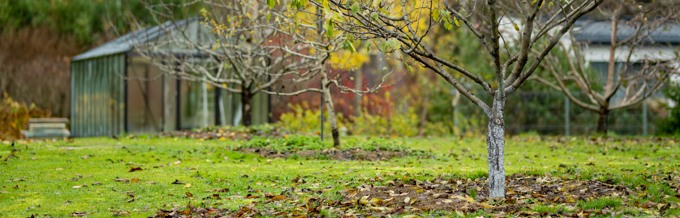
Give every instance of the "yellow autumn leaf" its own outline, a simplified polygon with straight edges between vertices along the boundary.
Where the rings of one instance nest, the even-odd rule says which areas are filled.
[[[343,51],[345,50],[331,53],[330,57],[328,61],[332,67],[336,69],[347,70],[356,69],[360,67],[369,60],[368,55],[360,53],[353,53],[349,51]]]
[[[368,197],[370,196],[363,196],[359,199],[358,203],[362,205],[367,205],[369,204]]]

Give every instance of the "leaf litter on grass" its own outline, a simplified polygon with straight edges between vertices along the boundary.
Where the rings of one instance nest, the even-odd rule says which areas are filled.
[[[234,151],[238,151],[258,154],[259,156],[267,158],[292,158],[315,159],[349,160],[357,160],[376,161],[385,160],[402,157],[409,155],[409,152],[405,151],[368,150],[357,148],[342,150],[333,149],[315,150],[276,151],[272,149],[262,148],[235,148]]]
[[[209,127],[199,129],[169,132],[167,133],[162,133],[160,136],[198,139],[207,140],[249,140],[256,136],[273,137],[281,137],[286,136],[287,132],[279,128],[269,125],[261,125],[263,126],[249,127],[235,127],[231,126]]]
[[[412,155],[421,156],[428,155],[424,152],[420,151],[413,151],[406,149],[396,149],[396,147],[386,148],[379,144],[390,144],[384,141],[369,140],[362,144],[368,144],[372,143],[372,146],[356,147],[344,149],[329,148],[318,140],[318,137],[301,135],[290,135],[285,131],[275,127],[267,128],[210,127],[201,129],[170,132],[162,134],[162,136],[169,137],[190,138],[204,140],[247,140],[244,146],[235,148],[232,150],[244,152],[254,153],[267,158],[293,158],[316,159],[351,160],[365,160],[372,161],[385,160]],[[285,145],[297,148],[290,150],[274,146],[277,142]]]
[[[497,216],[548,216],[587,217],[593,215],[611,215],[622,214],[613,207],[623,206],[642,211],[652,208],[657,210],[647,214],[661,215],[669,208],[677,208],[677,202],[672,206],[665,204],[660,208],[656,202],[651,205],[634,203],[631,199],[641,193],[627,187],[596,180],[573,180],[548,175],[542,176],[533,176],[521,174],[514,174],[506,178],[506,198],[501,200],[490,200],[487,196],[487,179],[482,177],[474,179],[464,178],[438,178],[431,180],[417,180],[409,176],[384,181],[377,178],[367,180],[358,186],[348,185],[338,192],[339,197],[335,198],[322,195],[323,190],[293,187],[278,194],[235,196],[230,198],[255,200],[234,210],[195,207],[190,205],[185,208],[160,209],[155,217],[180,217],[184,216],[203,217],[225,216],[234,217],[273,216],[316,217],[331,215],[347,217],[364,216],[384,216],[442,212],[451,214],[466,215],[482,213]],[[591,208],[580,208],[583,202],[597,201],[601,199],[620,203]],[[543,208],[535,212],[533,208]]]

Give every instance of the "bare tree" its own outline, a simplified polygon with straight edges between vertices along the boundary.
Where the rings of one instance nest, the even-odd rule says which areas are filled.
[[[311,0],[313,4],[319,5],[326,8],[327,17],[332,17],[335,27],[359,39],[371,41],[384,51],[399,51],[415,60],[445,80],[462,94],[485,112],[489,119],[487,136],[489,175],[489,197],[494,198],[505,197],[504,148],[504,107],[507,95],[514,93],[535,71],[546,56],[558,43],[561,37],[568,32],[578,19],[596,8],[603,0],[577,0],[555,1],[548,0],[520,1],[410,1],[406,0],[362,1],[347,2],[338,0],[316,1]],[[494,72],[473,72],[432,50],[433,44],[430,33],[442,27],[446,29],[464,25],[484,46],[479,50],[484,52],[493,59]],[[518,33],[519,44],[512,46],[501,32],[505,23],[512,24]],[[461,84],[462,80],[480,86],[483,93],[477,93]],[[492,100],[485,101],[475,94],[488,95]]]
[[[202,0],[200,1],[189,1],[185,4],[202,4],[200,21],[203,28],[209,29],[208,34],[200,36],[188,34],[187,31],[179,30],[173,17],[163,17],[177,5],[161,4],[148,5],[149,10],[157,17],[157,23],[167,20],[174,21],[168,25],[160,25],[168,32],[173,32],[178,37],[170,37],[164,40],[155,40],[140,48],[144,54],[151,58],[164,72],[168,72],[187,80],[202,81],[231,92],[240,94],[244,125],[250,125],[251,99],[257,92],[285,96],[301,94],[307,92],[318,92],[324,96],[324,103],[328,111],[334,145],[338,147],[340,143],[337,121],[330,89],[332,84],[341,90],[360,94],[374,92],[381,87],[385,79],[374,86],[363,90],[356,90],[341,85],[340,78],[330,78],[326,70],[326,63],[331,53],[347,47],[342,44],[347,42],[343,35],[326,31],[323,15],[317,7],[296,7],[292,9],[273,1],[257,0],[251,1],[229,0]],[[320,87],[291,86],[290,82],[299,84],[316,79],[322,80]],[[296,87],[296,90],[280,89],[278,84],[285,84],[289,87]],[[177,51],[182,51],[186,55],[177,55]]]
[[[249,127],[252,117],[252,99],[256,93],[270,93],[274,85],[285,80],[303,81],[311,78],[323,68],[318,65],[325,58],[321,55],[315,55],[308,52],[314,45],[300,40],[298,36],[288,32],[290,23],[282,18],[280,14],[262,1],[217,1],[206,0],[188,2],[184,4],[202,4],[201,17],[197,18],[201,25],[197,27],[193,27],[166,15],[179,5],[165,4],[148,4],[147,8],[155,15],[163,31],[173,34],[173,36],[151,41],[138,49],[164,71],[185,79],[205,82],[241,96],[242,124]],[[204,31],[191,32],[188,28],[198,28]],[[308,88],[304,91],[321,91],[316,88]]]
[[[657,2],[653,3],[639,3],[635,1],[608,1],[598,11],[600,16],[607,17],[608,22],[597,22],[592,26],[586,25],[589,29],[583,30],[580,34],[596,35],[597,33],[584,33],[583,31],[608,31],[608,42],[595,42],[605,44],[589,46],[588,39],[577,39],[579,32],[569,31],[570,40],[565,43],[560,43],[560,49],[550,53],[542,64],[548,73],[548,77],[536,75],[535,79],[563,93],[578,106],[599,114],[599,118],[597,122],[597,132],[606,133],[608,129],[608,118],[611,111],[625,108],[639,103],[656,93],[674,71],[671,66],[671,60],[679,58],[671,51],[666,51],[657,48],[663,44],[657,44],[655,35],[668,33],[673,24],[668,21],[677,17],[680,12],[680,7]],[[590,72],[587,56],[595,56],[588,50],[595,50],[596,46],[604,48],[608,47],[607,67],[606,72]],[[603,27],[608,29],[601,30],[594,27]]]

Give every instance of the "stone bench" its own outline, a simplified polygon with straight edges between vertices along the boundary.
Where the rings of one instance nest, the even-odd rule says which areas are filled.
[[[29,130],[22,131],[22,134],[27,138],[64,138],[70,136],[70,131],[66,127],[67,122],[68,124],[68,119],[64,118],[29,118]]]

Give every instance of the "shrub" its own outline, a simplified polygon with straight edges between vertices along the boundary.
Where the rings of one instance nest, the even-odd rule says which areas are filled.
[[[27,129],[29,118],[34,117],[49,117],[51,112],[37,108],[34,104],[28,105],[14,101],[12,98],[5,94],[4,94],[2,99],[0,99],[0,124],[0,139],[5,140],[9,140],[22,138],[21,131],[23,129]]]
[[[392,113],[389,115],[381,115],[379,114],[375,115],[364,111],[358,116],[354,118],[353,133],[361,135],[372,135],[395,136],[404,136],[409,137],[418,135],[418,117],[413,109],[409,109],[406,113]]]
[[[412,137],[418,135],[418,125],[419,119],[417,114],[414,109],[409,109],[405,112],[390,112],[389,114],[377,113],[372,113],[367,110],[362,110],[359,116],[352,117],[352,124],[340,114],[338,114],[338,125],[341,130],[345,128],[353,134],[360,135],[389,136]],[[292,111],[281,115],[280,120],[276,125],[288,131],[302,133],[310,133],[319,134],[319,110],[309,108],[306,104],[305,103],[288,106]],[[451,129],[446,123],[438,122],[429,122],[425,124],[425,135],[430,135],[439,136],[451,134]],[[324,123],[324,134],[330,136],[330,125],[327,119]]]
[[[676,103],[675,107],[670,108],[670,112],[668,117],[660,122],[659,126],[659,130],[661,134],[680,135],[680,84],[676,83],[672,83],[664,89],[664,94]]]
[[[283,129],[294,132],[310,133],[314,133],[318,134],[320,130],[320,111],[318,110],[310,109],[308,105],[304,103],[301,104],[289,105],[289,108],[293,111],[286,113],[282,114],[278,123]],[[343,114],[338,114],[338,127],[341,129],[346,126],[346,122],[342,115]],[[330,136],[331,132],[330,128],[330,124],[326,118],[324,124],[324,134]]]

